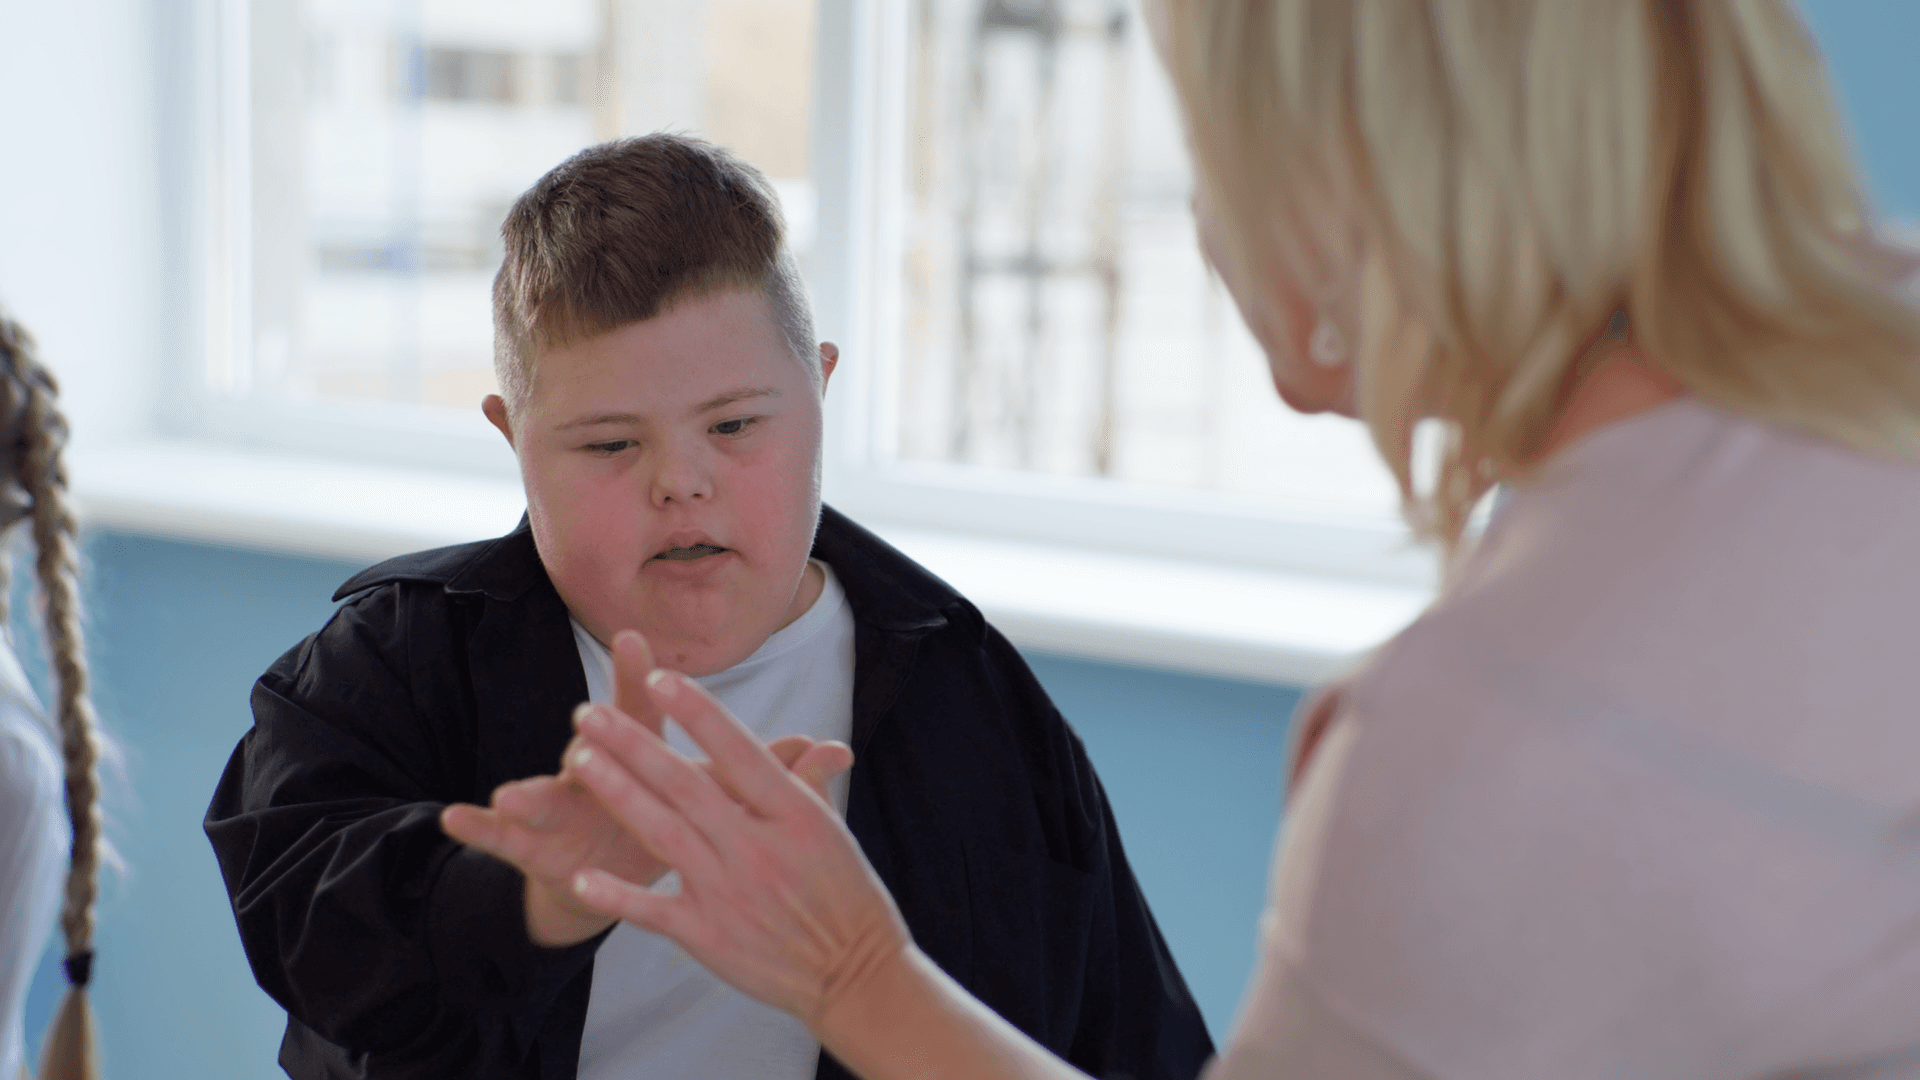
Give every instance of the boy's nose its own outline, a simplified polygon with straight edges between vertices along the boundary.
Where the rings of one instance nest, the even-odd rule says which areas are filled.
[[[674,502],[689,502],[708,499],[713,495],[713,484],[711,472],[701,460],[701,455],[669,449],[663,452],[652,472],[650,502],[659,507]]]

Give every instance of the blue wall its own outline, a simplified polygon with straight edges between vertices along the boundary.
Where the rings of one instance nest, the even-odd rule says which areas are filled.
[[[1920,45],[1920,5],[1910,0],[1802,0],[1800,7],[1810,29],[1826,55],[1832,83],[1873,203],[1883,217],[1920,225],[1920,144],[1914,118],[1920,114],[1920,66],[1914,59]]]
[[[107,877],[100,914],[95,988],[109,1076],[222,1080],[273,1076],[283,1015],[254,985],[238,943],[217,868],[199,825],[216,777],[250,720],[246,698],[252,682],[275,657],[321,624],[334,606],[326,598],[358,566],[106,532],[89,537],[91,641],[99,712],[125,748],[130,794],[119,784],[110,834],[128,863],[124,875]],[[1254,929],[1279,808],[1281,749],[1294,691],[1042,656],[1031,658],[1040,677],[1085,738],[1110,794],[1139,877],[1212,1028],[1224,1032],[1249,970]],[[55,948],[42,963],[28,1003],[29,1038],[38,1040],[62,989]],[[22,657],[43,689],[45,666],[29,626],[16,631]]]

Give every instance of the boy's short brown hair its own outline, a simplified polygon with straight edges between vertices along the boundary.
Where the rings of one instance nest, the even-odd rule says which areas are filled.
[[[730,288],[763,289],[785,342],[818,383],[820,364],[805,286],[785,241],[785,225],[773,187],[759,170],[712,143],[679,135],[657,134],[608,142],[581,151],[546,174],[514,203],[502,226],[506,257],[493,285],[495,374],[510,411],[517,413],[529,398],[539,349],[570,343],[660,315],[678,302]]]

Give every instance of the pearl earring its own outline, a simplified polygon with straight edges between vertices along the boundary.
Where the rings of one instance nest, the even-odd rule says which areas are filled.
[[[1323,311],[1319,315],[1309,341],[1309,356],[1315,365],[1325,368],[1334,368],[1344,363],[1346,359],[1345,341],[1327,313]]]

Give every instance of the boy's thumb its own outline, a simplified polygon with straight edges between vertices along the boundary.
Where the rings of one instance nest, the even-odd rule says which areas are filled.
[[[828,784],[837,775],[851,768],[854,758],[852,750],[845,744],[833,741],[820,742],[806,750],[792,766],[792,772],[824,799],[830,801]]]

